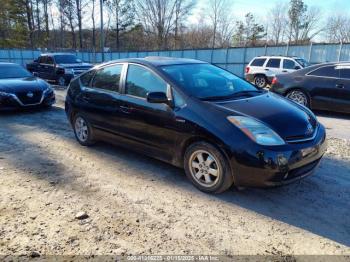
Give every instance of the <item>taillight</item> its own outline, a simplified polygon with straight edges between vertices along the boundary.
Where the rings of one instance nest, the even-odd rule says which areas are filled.
[[[245,72],[248,73],[249,73],[250,68],[251,67],[247,66]]]
[[[275,76],[272,80],[271,84],[274,85],[278,83],[277,79]]]

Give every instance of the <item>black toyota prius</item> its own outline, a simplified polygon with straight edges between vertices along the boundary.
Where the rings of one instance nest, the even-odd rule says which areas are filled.
[[[264,187],[282,185],[302,178],[312,173],[320,161],[326,149],[326,138],[325,129],[317,120],[314,114],[307,108],[294,102],[264,90],[259,90],[252,85],[229,72],[210,64],[196,60],[153,57],[145,58],[119,60],[100,65],[77,78],[70,84],[66,100],[66,112],[78,142],[86,147],[100,140],[126,147],[167,162],[184,169],[191,182],[202,191],[213,193],[223,192],[233,184],[238,187]]]
[[[53,90],[48,83],[34,76],[28,71],[19,65],[12,63],[0,63],[0,111],[38,107],[49,107],[55,103],[55,95]]]

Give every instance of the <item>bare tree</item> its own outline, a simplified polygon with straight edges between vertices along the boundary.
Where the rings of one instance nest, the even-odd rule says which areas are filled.
[[[288,8],[287,4],[283,3],[278,3],[270,10],[269,19],[271,19],[270,28],[270,37],[269,37],[273,42],[273,43],[277,45],[281,43],[283,40],[287,31],[286,29],[288,24],[287,12]]]
[[[92,26],[92,47],[94,51],[96,48],[96,29],[95,12],[96,4],[96,0],[91,0],[92,4],[91,14]]]
[[[337,42],[335,43],[344,42],[350,42],[350,19],[348,15],[344,14],[339,14],[333,15],[333,14],[327,18],[326,29],[325,31],[327,42]]]
[[[209,19],[211,24],[212,30],[212,48],[216,47],[217,43],[218,34],[220,31],[226,35],[230,30],[230,3],[226,0],[209,0],[208,6],[206,11],[207,11]]]

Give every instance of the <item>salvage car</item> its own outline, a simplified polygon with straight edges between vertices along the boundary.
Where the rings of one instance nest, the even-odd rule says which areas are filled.
[[[91,64],[83,62],[74,55],[67,53],[50,53],[48,54],[43,54],[37,59],[36,59],[31,63],[27,64],[27,69],[35,75],[50,82],[57,84],[60,86],[64,86],[68,85],[71,80],[75,77],[88,70],[93,67]]]
[[[233,184],[238,187],[264,187],[281,185],[295,181],[311,174],[319,163],[326,149],[326,136],[325,129],[310,110],[278,95],[259,89],[231,73],[213,65],[198,60],[154,57],[119,60],[100,65],[72,81],[69,87],[65,104],[66,114],[73,128],[77,141],[84,146],[89,146],[100,140],[126,147],[167,162],[184,169],[188,178],[196,187],[205,192],[218,193],[225,191]]]
[[[334,111],[346,113],[350,113],[350,63],[348,62],[334,63],[328,63],[315,65],[289,74],[277,75],[272,82],[271,91],[286,97],[296,102],[312,109]]]
[[[34,76],[20,65],[12,63],[0,63],[0,111],[6,110],[20,109],[38,107],[51,107],[55,102],[55,96],[54,91],[48,83]]]

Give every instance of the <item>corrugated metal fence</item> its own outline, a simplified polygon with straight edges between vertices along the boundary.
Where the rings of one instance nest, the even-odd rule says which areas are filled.
[[[152,56],[164,56],[171,57],[192,58],[212,63],[224,68],[240,76],[243,76],[245,66],[250,60],[256,56],[267,55],[282,55],[303,57],[312,64],[334,61],[350,61],[350,44],[312,44],[308,45],[288,46],[289,45],[278,46],[230,48],[226,49],[207,49],[185,50],[163,51],[150,51],[128,52],[105,52],[105,61],[116,60],[114,59]],[[0,49],[0,61],[6,61],[18,63],[24,65],[36,58],[40,55],[41,51],[35,50],[9,49]],[[81,60],[92,63],[102,63],[102,54],[98,52],[80,51],[75,53]]]

